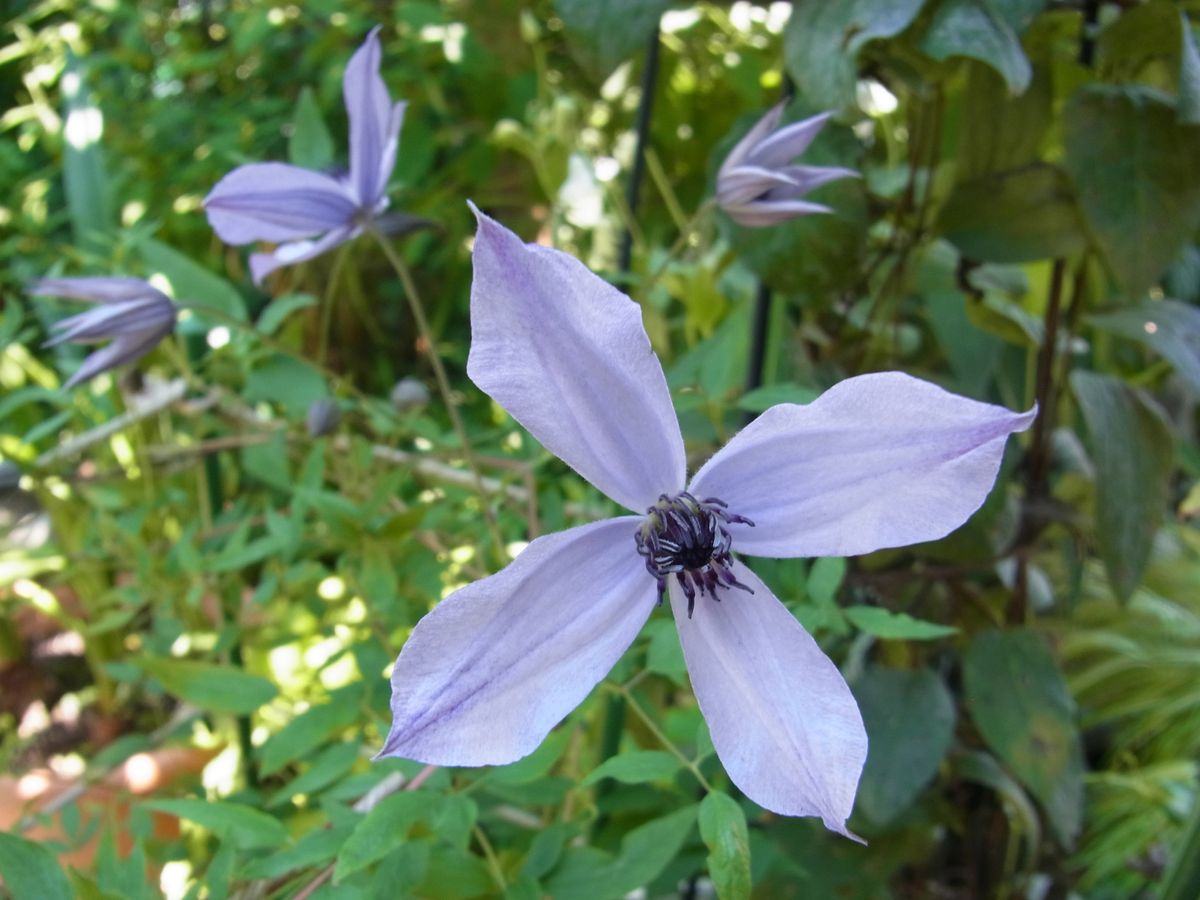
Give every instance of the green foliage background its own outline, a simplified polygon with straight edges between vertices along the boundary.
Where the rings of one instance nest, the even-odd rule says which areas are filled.
[[[47,762],[98,780],[133,754],[166,746],[212,749],[204,774],[129,800],[128,817],[69,802],[53,817],[54,837],[29,841],[36,815],[0,835],[0,874],[15,897],[621,897],[641,887],[653,896],[786,897],[1200,896],[1196,761],[1200,748],[1200,543],[1196,399],[1200,390],[1200,61],[1189,2],[943,0],[704,4],[586,2],[61,2],[13,11],[0,52],[0,225],[0,501],[1,756],[14,776]],[[608,511],[605,502],[467,381],[470,198],[515,230],[574,253],[637,298],[676,399],[691,459],[697,465],[752,414],[780,401],[804,402],[845,376],[895,367],[1014,410],[1040,404],[1036,427],[1012,443],[998,485],[980,514],[943,541],[855,559],[765,562],[757,570],[844,669],[863,710],[872,747],[851,826],[870,846],[834,838],[810,820],[777,818],[741,797],[724,776],[692,697],[669,615],[658,612],[610,677],[531,757],[504,768],[426,772],[420,790],[393,792],[422,766],[369,759],[389,725],[387,669],[415,621],[446,593],[501,564],[441,400],[398,410],[387,398],[399,377],[433,382],[399,282],[368,239],[252,287],[242,251],[219,244],[199,205],[221,174],[244,162],[281,158],[319,169],[345,161],[341,68],[373,24],[383,24],[384,76],[393,97],[409,99],[392,206],[435,223],[398,244],[416,276],[484,473],[503,487],[486,501],[505,541],[517,543]],[[24,296],[35,276],[136,273],[222,314],[191,316],[134,379],[105,377],[70,394],[58,389],[82,351],[40,346],[67,306]],[[790,115],[837,111],[809,156],[864,173],[820,190],[835,213],[747,231],[702,206],[725,151],[791,85]],[[652,101],[646,174],[635,211],[626,202],[638,108]],[[325,395],[344,413],[336,434],[309,438],[303,417]],[[36,700],[64,721],[61,746],[19,727]],[[752,360],[750,336],[760,284],[771,289],[764,353]],[[649,97],[640,89],[648,41],[661,17],[660,70]],[[58,852],[96,847],[87,865],[60,866]],[[40,643],[48,633],[81,637],[56,656]],[[633,234],[632,271],[617,271],[624,230]],[[186,823],[178,838],[155,831],[155,816]]]

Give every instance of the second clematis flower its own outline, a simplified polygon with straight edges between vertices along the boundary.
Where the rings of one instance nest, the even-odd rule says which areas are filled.
[[[805,193],[834,180],[859,176],[853,169],[792,164],[807,149],[833,114],[825,113],[778,128],[785,107],[781,102],[766,113],[735,146],[719,169],[716,184],[716,199],[719,206],[737,223],[749,227],[765,227],[807,214],[832,212],[828,206],[801,199]]]
[[[524,242],[477,210],[468,375],[545,446],[630,513],[533,540],[505,569],[452,593],[418,623],[399,655],[392,676],[392,725],[381,754],[449,766],[504,765],[528,754],[585,697],[627,649],[665,591],[669,598],[696,697],[709,726],[716,751],[734,784],[762,807],[786,815],[819,816],[827,827],[845,836],[868,739],[855,700],[836,666],[772,592],[735,554],[781,557],[847,556],[939,538],[959,526],[981,505],[994,483],[1008,435],[1026,428],[1035,417],[953,395],[931,384],[894,371],[843,380],[809,405],[780,404],[764,412],[687,480],[684,446],[663,372],[634,302],[564,253]]]
[[[344,100],[350,124],[350,159],[348,175],[336,176],[281,163],[257,163],[239,167],[220,180],[204,202],[210,225],[226,243],[238,245],[259,241],[280,242],[272,253],[253,253],[250,258],[251,273],[257,284],[277,268],[316,257],[357,236],[365,226],[378,219],[388,207],[386,186],[395,164],[405,102],[392,103],[380,74],[379,26],[374,29],[348,62],[343,81]]]

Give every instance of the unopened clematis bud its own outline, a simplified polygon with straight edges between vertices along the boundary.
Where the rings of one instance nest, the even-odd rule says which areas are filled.
[[[341,419],[341,412],[335,400],[327,397],[322,397],[314,401],[309,408],[306,417],[306,426],[309,436],[313,438],[319,437],[330,433],[336,429]]]
[[[402,412],[407,411],[425,406],[429,400],[429,391],[423,383],[414,378],[406,377],[397,382],[391,391],[390,400],[394,408]]]
[[[828,206],[801,199],[803,195],[828,182],[847,177],[858,177],[858,173],[848,168],[790,164],[808,148],[833,113],[825,113],[778,128],[785,105],[780,103],[763,116],[737,144],[717,172],[716,202],[736,223],[751,227],[764,227],[808,214],[832,212]]]
[[[392,103],[380,73],[379,27],[374,28],[348,63],[343,80],[344,100],[350,124],[350,161],[348,174],[339,177],[282,163],[257,163],[239,167],[222,178],[204,201],[209,223],[225,243],[239,245],[260,241],[279,242],[273,253],[253,253],[250,258],[250,268],[256,284],[278,268],[318,256],[357,236],[366,225],[375,223],[387,208],[386,186],[395,164],[405,103]]]
[[[52,346],[62,343],[96,343],[108,339],[112,341],[108,346],[90,355],[64,386],[70,388],[115,367],[138,360],[156,346],[175,326],[178,308],[169,297],[143,280],[127,277],[86,277],[74,278],[41,279],[28,287],[30,294],[62,297],[96,303],[97,307],[61,321],[51,327],[58,333],[46,344]]]

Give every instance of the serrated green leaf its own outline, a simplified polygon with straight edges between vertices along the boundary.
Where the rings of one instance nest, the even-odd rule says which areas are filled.
[[[671,778],[679,769],[682,763],[673,755],[665,751],[629,751],[607,759],[585,777],[580,784],[587,786],[606,778],[611,778],[626,784],[634,784],[665,780]]]
[[[333,877],[334,884],[338,883],[351,874],[383,858],[407,840],[409,829],[418,822],[430,822],[440,811],[441,797],[418,791],[403,791],[384,798],[357,824],[338,854]]]
[[[931,640],[946,637],[957,633],[957,628],[917,619],[905,613],[895,613],[880,607],[860,606],[851,606],[843,609],[843,614],[859,630],[882,639],[915,640]]]
[[[719,900],[746,900],[751,894],[751,856],[748,828],[743,811],[737,802],[724,793],[714,791],[708,794],[700,804],[699,815],[699,827],[702,839],[708,849],[707,863],[710,875]]]
[[[274,698],[278,692],[276,686],[267,679],[231,666],[199,661],[145,656],[133,660],[141,669],[161,683],[168,693],[187,701],[202,709],[235,714],[249,714]]]
[[[0,832],[0,876],[14,898],[37,898],[41,900],[72,900],[71,887],[56,858],[46,847],[12,834]]]
[[[287,830],[278,819],[248,805],[227,801],[216,801],[193,798],[180,798],[143,801],[141,808],[166,813],[191,822],[244,849],[268,848],[282,846],[288,839]]]

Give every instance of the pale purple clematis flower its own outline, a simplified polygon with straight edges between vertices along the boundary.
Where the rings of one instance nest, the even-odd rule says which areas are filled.
[[[170,298],[144,281],[128,277],[44,278],[29,285],[30,294],[62,297],[96,303],[97,307],[55,323],[51,328],[58,333],[45,345],[52,346],[65,342],[80,343],[96,343],[108,339],[112,341],[108,346],[90,355],[63,386],[70,388],[110,369],[138,360],[156,346],[175,326],[178,309]]]
[[[789,164],[808,148],[833,113],[824,113],[778,129],[778,124],[785,108],[782,103],[768,111],[735,146],[719,169],[716,185],[716,199],[719,206],[738,224],[753,227],[768,226],[807,214],[832,212],[828,206],[799,199],[806,193],[828,182],[847,177],[857,177],[859,173],[847,168]]]
[[[868,746],[856,702],[833,661],[735,552],[772,557],[846,556],[939,538],[959,526],[982,504],[997,475],[1007,435],[1025,429],[1034,417],[957,396],[900,372],[870,374],[841,382],[809,405],[777,404],[740,432],[687,481],[684,447],[666,382],[635,303],[564,253],[523,242],[477,210],[468,375],[544,445],[607,496],[633,513],[534,539],[504,570],[453,592],[416,625],[392,673],[392,726],[381,754],[449,766],[503,765],[526,755],[587,695],[630,645],[664,591],[668,593],[692,683],[716,750],[732,780],[753,801],[780,814],[820,816],[827,827],[844,835]]]
[[[257,284],[277,268],[313,258],[355,237],[386,210],[389,201],[384,192],[395,163],[405,103],[392,103],[380,74],[379,26],[374,29],[348,62],[343,81],[344,100],[350,123],[350,161],[348,175],[334,176],[282,163],[260,163],[241,166],[222,178],[204,201],[210,225],[228,244],[240,245],[262,240],[280,242],[272,253],[255,253],[249,258],[252,275]]]

